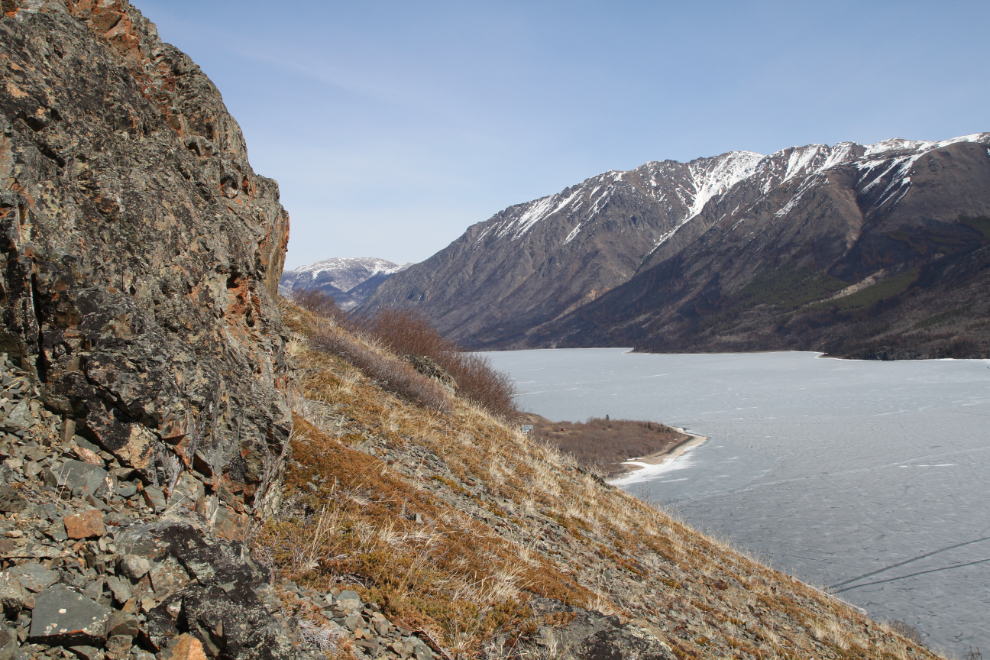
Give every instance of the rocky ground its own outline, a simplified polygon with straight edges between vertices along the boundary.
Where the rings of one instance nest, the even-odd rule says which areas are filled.
[[[231,657],[323,657],[323,652],[346,649],[356,657],[433,659],[427,634],[391,623],[374,603],[363,602],[356,592],[342,588],[322,593],[285,582],[274,588],[267,570],[253,561],[243,541],[244,528],[225,507],[206,495],[212,479],[196,471],[177,469],[158,484],[144,484],[134,469],[120,465],[118,460],[81,436],[42,406],[35,384],[2,355],[0,445],[2,485],[0,489],[0,560],[0,599],[5,617],[0,634],[0,659],[41,658],[125,659]]]

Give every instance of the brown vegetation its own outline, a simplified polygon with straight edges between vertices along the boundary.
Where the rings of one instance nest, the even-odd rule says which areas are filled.
[[[934,658],[927,650],[815,588],[766,567],[670,517],[666,513],[601,482],[552,445],[536,443],[474,403],[450,394],[451,411],[442,415],[410,398],[395,395],[346,357],[316,349],[311,340],[332,329],[373,352],[389,355],[383,348],[296,307],[284,303],[283,312],[294,337],[289,345],[302,391],[296,402],[292,457],[287,466],[285,495],[278,512],[256,536],[261,558],[279,577],[324,590],[332,587],[356,589],[364,600],[376,603],[391,620],[427,632],[449,658],[510,657],[516,641],[532,638],[549,623],[532,615],[531,599],[541,596],[616,616],[664,643],[677,658],[876,658],[899,660]]]
[[[628,471],[622,461],[669,452],[690,438],[690,436],[670,427],[655,422],[591,418],[586,422],[554,422],[540,416],[530,414],[523,416],[523,421],[534,426],[530,436],[534,441],[552,444],[561,451],[572,454],[579,465],[607,477],[613,477]]]
[[[450,404],[443,388],[435,381],[421,375],[409,364],[381,351],[377,351],[353,337],[333,329],[324,329],[310,337],[312,345],[319,350],[330,352],[344,358],[360,369],[383,388],[420,403],[428,408],[442,412],[451,412]]]
[[[334,298],[317,289],[298,289],[291,292],[291,299],[296,305],[320,317],[333,321],[335,324],[353,331],[359,328],[350,315],[339,307]]]
[[[293,293],[293,302],[320,316],[331,320],[338,326],[375,342],[394,354],[409,359],[428,357],[454,380],[459,395],[482,406],[492,414],[511,420],[518,414],[514,399],[516,392],[509,375],[494,370],[488,358],[464,351],[456,343],[445,338],[421,315],[413,311],[384,309],[371,316],[354,317],[341,310],[331,297],[317,290],[306,290]]]

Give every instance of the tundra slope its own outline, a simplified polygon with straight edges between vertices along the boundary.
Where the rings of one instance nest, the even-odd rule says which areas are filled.
[[[419,625],[448,657],[674,658],[857,657],[900,658],[927,657],[930,652],[837,599],[747,558],[581,469],[572,457],[534,441],[451,391],[446,414],[385,390],[385,383],[327,347],[360,343],[371,360],[394,361],[399,358],[334,324],[287,304],[282,309],[295,338],[290,344],[306,398],[299,410],[282,513],[266,527],[260,541],[277,572],[303,588],[322,592],[344,583],[382,607],[395,624],[410,629]]]
[[[420,310],[452,337],[474,347],[576,346],[630,344],[650,350],[763,350],[773,348],[825,349],[849,354],[884,339],[904,356],[944,350],[956,338],[956,349],[976,355],[985,351],[987,327],[970,328],[985,313],[984,245],[990,232],[980,218],[990,213],[990,134],[984,133],[938,142],[889,140],[870,146],[850,143],[789,148],[768,156],[743,151],[685,163],[654,161],[632,171],[600,174],[558,194],[509,208],[472,227],[449,247],[384,284],[364,307],[411,306]],[[883,316],[886,309],[908,298],[906,328]],[[803,306],[843,293],[850,294],[875,287],[851,300],[809,308]],[[940,313],[954,320],[948,339],[938,317]]]

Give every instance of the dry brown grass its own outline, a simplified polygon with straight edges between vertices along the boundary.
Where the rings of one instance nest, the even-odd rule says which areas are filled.
[[[756,562],[645,503],[600,482],[576,467],[573,458],[553,447],[536,444],[480,406],[455,396],[446,415],[386,390],[346,358],[308,348],[306,339],[333,324],[291,306],[283,307],[289,327],[297,334],[294,355],[306,401],[298,409],[283,511],[258,535],[282,575],[313,586],[353,585],[393,617],[429,631],[453,656],[475,657],[501,633],[510,635],[495,645],[511,654],[511,640],[536,631],[526,604],[535,594],[619,615],[663,640],[677,657],[816,658],[903,660],[935,657],[931,653],[826,594]]]
[[[310,341],[315,348],[340,356],[365,373],[382,387],[415,401],[430,409],[442,412],[450,412],[451,408],[450,403],[443,388],[434,381],[421,375],[410,365],[382,351],[376,350],[352,336],[335,328],[327,328],[311,335]]]
[[[351,583],[368,599],[380,604],[388,616],[433,632],[447,647],[468,654],[497,629],[521,624],[529,617],[523,591],[576,603],[587,603],[589,593],[543,558],[532,565],[518,563],[518,547],[482,523],[451,509],[426,491],[407,483],[381,460],[354,449],[324,433],[304,419],[297,419],[293,460],[286,477],[292,502],[260,533],[257,543],[265,548],[284,577],[312,587],[327,589],[339,583]]]
[[[421,315],[413,311],[385,309],[373,315],[362,317],[351,316],[339,308],[331,297],[317,290],[312,289],[293,293],[293,302],[316,315],[329,320],[335,325],[385,348],[396,356],[409,358],[428,357],[453,378],[460,396],[483,407],[496,416],[511,420],[518,414],[514,398],[516,393],[514,385],[508,375],[494,369],[488,359],[482,356],[464,351],[454,342],[445,338]]]

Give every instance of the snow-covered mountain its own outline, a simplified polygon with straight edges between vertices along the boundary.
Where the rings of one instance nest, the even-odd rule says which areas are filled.
[[[603,173],[553,195],[507,208],[486,221],[471,226],[459,239],[433,257],[392,278],[364,304],[368,307],[415,305],[449,335],[471,346],[549,345],[562,340],[580,344],[585,336],[600,342],[640,340],[635,319],[654,318],[655,308],[691,303],[709,283],[709,294],[717,293],[711,314],[766,269],[788,268],[823,274],[850,285],[885,268],[890,275],[909,265],[919,246],[900,253],[890,235],[912,236],[919,231],[976,232],[959,224],[959,217],[990,214],[990,132],[936,142],[891,139],[870,146],[850,142],[789,148],[767,155],[739,151],[683,163],[673,161],[651,162],[631,171]],[[665,263],[671,269],[677,258],[682,272],[667,275],[663,287],[673,287],[663,301],[626,300],[620,323],[608,303],[626,295],[615,291]],[[580,332],[565,329],[570,320],[593,309],[604,310],[599,320],[580,324]],[[599,330],[618,322],[623,333],[603,335]],[[951,247],[930,242],[926,248],[947,255]],[[654,321],[654,330],[671,321]]]
[[[310,289],[318,289],[334,297],[339,305],[346,310],[350,309],[361,303],[391,276],[407,268],[413,264],[398,264],[382,259],[370,257],[360,258],[332,258],[320,261],[292,270],[284,271],[279,283],[279,292],[287,297],[293,290]]]

